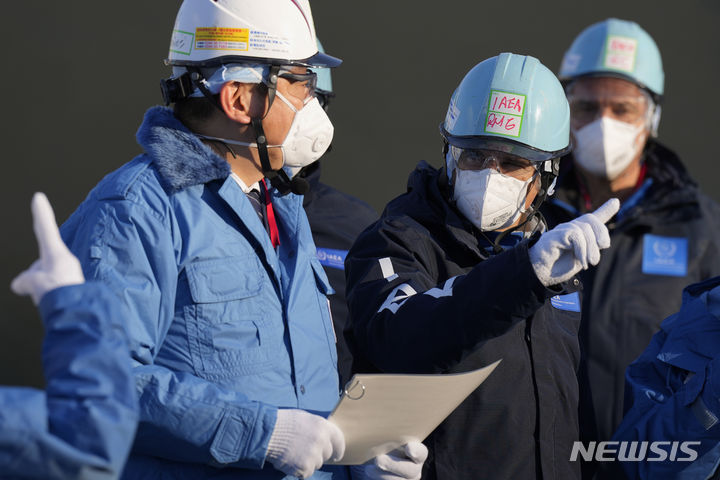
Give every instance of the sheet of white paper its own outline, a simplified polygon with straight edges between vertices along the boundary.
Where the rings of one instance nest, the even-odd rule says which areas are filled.
[[[501,360],[474,371],[457,374],[433,375],[365,374],[356,374],[347,385],[345,393],[328,419],[339,427],[345,435],[346,447],[344,456],[335,464],[346,465],[356,465],[364,463],[374,457],[388,452],[412,440],[422,441],[472,392],[489,376]]]

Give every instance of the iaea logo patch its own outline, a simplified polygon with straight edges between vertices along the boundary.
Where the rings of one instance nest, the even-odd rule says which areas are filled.
[[[642,272],[648,274],[684,277],[687,273],[688,249],[688,243],[686,238],[678,237],[668,237],[646,234],[643,239],[643,255]]]

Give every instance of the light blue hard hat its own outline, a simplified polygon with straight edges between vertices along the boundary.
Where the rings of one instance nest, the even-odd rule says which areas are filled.
[[[578,35],[564,56],[558,77],[564,82],[583,76],[612,76],[626,79],[651,92],[657,101],[664,93],[664,75],[661,56],[657,45],[648,33],[635,22],[612,18],[590,25]]]
[[[317,80],[316,89],[319,93],[324,94],[332,94],[333,92],[331,73],[331,68],[318,68],[316,69],[312,69],[317,75]],[[319,39],[317,39],[317,46],[320,53],[324,53],[324,49]]]
[[[570,129],[569,106],[562,86],[554,74],[534,57],[507,53],[501,53],[476,65],[465,76],[451,98],[445,119],[441,126],[441,133],[449,145],[463,149],[479,148],[501,151],[514,154],[535,162],[542,162],[562,156],[570,151],[569,133]]]

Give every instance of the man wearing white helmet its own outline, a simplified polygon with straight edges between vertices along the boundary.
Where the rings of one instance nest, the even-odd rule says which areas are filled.
[[[353,348],[355,370],[410,373],[452,373],[476,369],[502,358],[494,373],[434,431],[425,443],[431,451],[423,472],[423,479],[579,479],[579,465],[568,461],[574,440],[578,440],[576,370],[580,356],[577,336],[580,320],[580,291],[575,274],[600,260],[600,250],[610,246],[605,222],[616,213],[618,202],[613,199],[596,211],[547,232],[537,208],[553,190],[560,157],[569,151],[569,108],[558,79],[535,58],[505,53],[479,63],[465,75],[452,97],[441,130],[445,143],[445,166],[439,170],[421,162],[408,180],[408,192],[389,202],[378,222],[361,233],[345,260],[352,327],[348,341]]]
[[[254,479],[307,478],[346,478],[346,467],[322,467],[325,462],[343,457],[344,434],[323,417],[338,401],[335,339],[326,296],[331,290],[315,251],[302,203],[303,182],[289,180],[282,167],[302,167],[320,158],[332,139],[333,127],[314,95],[315,74],[308,67],[336,67],[341,61],[318,51],[311,12],[307,0],[185,0],[179,10],[172,36],[168,64],[173,67],[173,77],[162,82],[164,100],[174,108],[150,108],[136,136],[145,152],[102,180],[62,228],[64,236],[83,265],[86,276],[104,281],[131,311],[127,321],[137,389],[140,395],[140,424],[125,478],[243,478]],[[409,444],[406,455],[382,456],[357,471],[372,476],[380,467],[385,478],[412,478],[420,473],[424,450],[420,444]]]
[[[545,206],[543,212],[551,225],[567,221],[595,208],[611,197],[620,198],[622,205],[616,217],[609,225],[612,245],[598,266],[580,274],[584,289],[581,341],[584,354],[583,375],[588,377],[590,388],[581,405],[581,429],[586,440],[609,440],[623,415],[624,370],[643,350],[659,327],[661,320],[680,308],[682,288],[687,284],[703,280],[720,273],[719,206],[701,193],[677,155],[656,140],[662,96],[664,92],[664,74],[659,50],[650,36],[635,22],[609,19],[590,26],[580,33],[564,56],[559,77],[564,83],[571,110],[571,133],[575,150],[562,160],[556,196]]]

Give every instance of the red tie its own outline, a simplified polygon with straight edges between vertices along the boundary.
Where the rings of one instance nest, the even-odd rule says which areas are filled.
[[[280,245],[279,236],[279,232],[276,221],[273,207],[271,201],[271,197],[264,179],[261,179],[265,195],[266,216],[268,224],[269,232],[272,245],[276,248]]]

